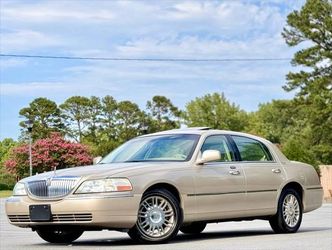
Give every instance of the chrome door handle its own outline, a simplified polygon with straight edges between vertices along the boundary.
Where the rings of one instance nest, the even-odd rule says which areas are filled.
[[[236,170],[229,170],[229,174],[234,175],[239,175],[240,173],[240,171]]]
[[[275,173],[281,173],[281,170],[279,169],[272,169],[272,172]]]

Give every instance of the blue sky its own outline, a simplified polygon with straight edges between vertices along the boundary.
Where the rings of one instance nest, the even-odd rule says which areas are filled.
[[[304,1],[272,0],[268,1],[248,0],[200,1],[196,0],[190,1],[91,1],[85,0],[69,1],[29,1],[1,0],[0,53],[100,57],[163,58],[291,58],[297,48],[288,48],[280,34],[286,22],[287,14],[303,5]],[[199,96],[214,92],[224,92],[228,99],[248,111],[257,110],[259,104],[280,98],[284,99],[291,98],[295,93],[287,93],[282,90],[287,72],[294,70],[289,61],[257,62],[127,62],[76,60],[26,59],[0,57],[0,74],[0,139],[8,137],[17,138],[20,132],[18,124],[20,120],[18,112],[36,97],[47,97],[59,104],[72,95],[97,96],[112,95],[118,100],[128,100],[138,103],[141,108],[145,108],[145,103],[155,95],[164,95],[171,99],[175,105],[184,108],[187,102]]]

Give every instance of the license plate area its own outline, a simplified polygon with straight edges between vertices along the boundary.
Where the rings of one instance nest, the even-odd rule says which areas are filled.
[[[44,205],[30,205],[29,207],[30,219],[32,222],[36,222],[51,221],[52,219],[51,209],[50,205],[46,205],[48,204]]]

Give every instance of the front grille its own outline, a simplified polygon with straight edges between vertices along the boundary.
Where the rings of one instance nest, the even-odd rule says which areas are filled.
[[[79,179],[79,177],[73,176],[64,176],[66,177],[60,176],[61,177],[56,176],[45,180],[41,180],[31,181],[27,183],[27,187],[30,193],[34,196],[41,198],[51,198],[64,196],[70,193],[76,184]]]
[[[83,213],[79,214],[53,214],[52,217],[52,222],[87,222],[92,221],[92,214],[90,213]],[[13,223],[30,222],[31,222],[30,217],[29,215],[8,215],[9,220]]]

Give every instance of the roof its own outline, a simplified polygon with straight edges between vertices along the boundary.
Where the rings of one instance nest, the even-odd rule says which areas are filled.
[[[201,135],[206,134],[217,134],[215,133],[222,134],[228,134],[252,137],[256,137],[256,136],[245,133],[227,130],[221,130],[213,129],[209,127],[187,127],[189,128],[184,128],[169,130],[158,132],[149,135],[154,135],[173,134],[197,134]],[[264,138],[259,138],[262,139]]]

